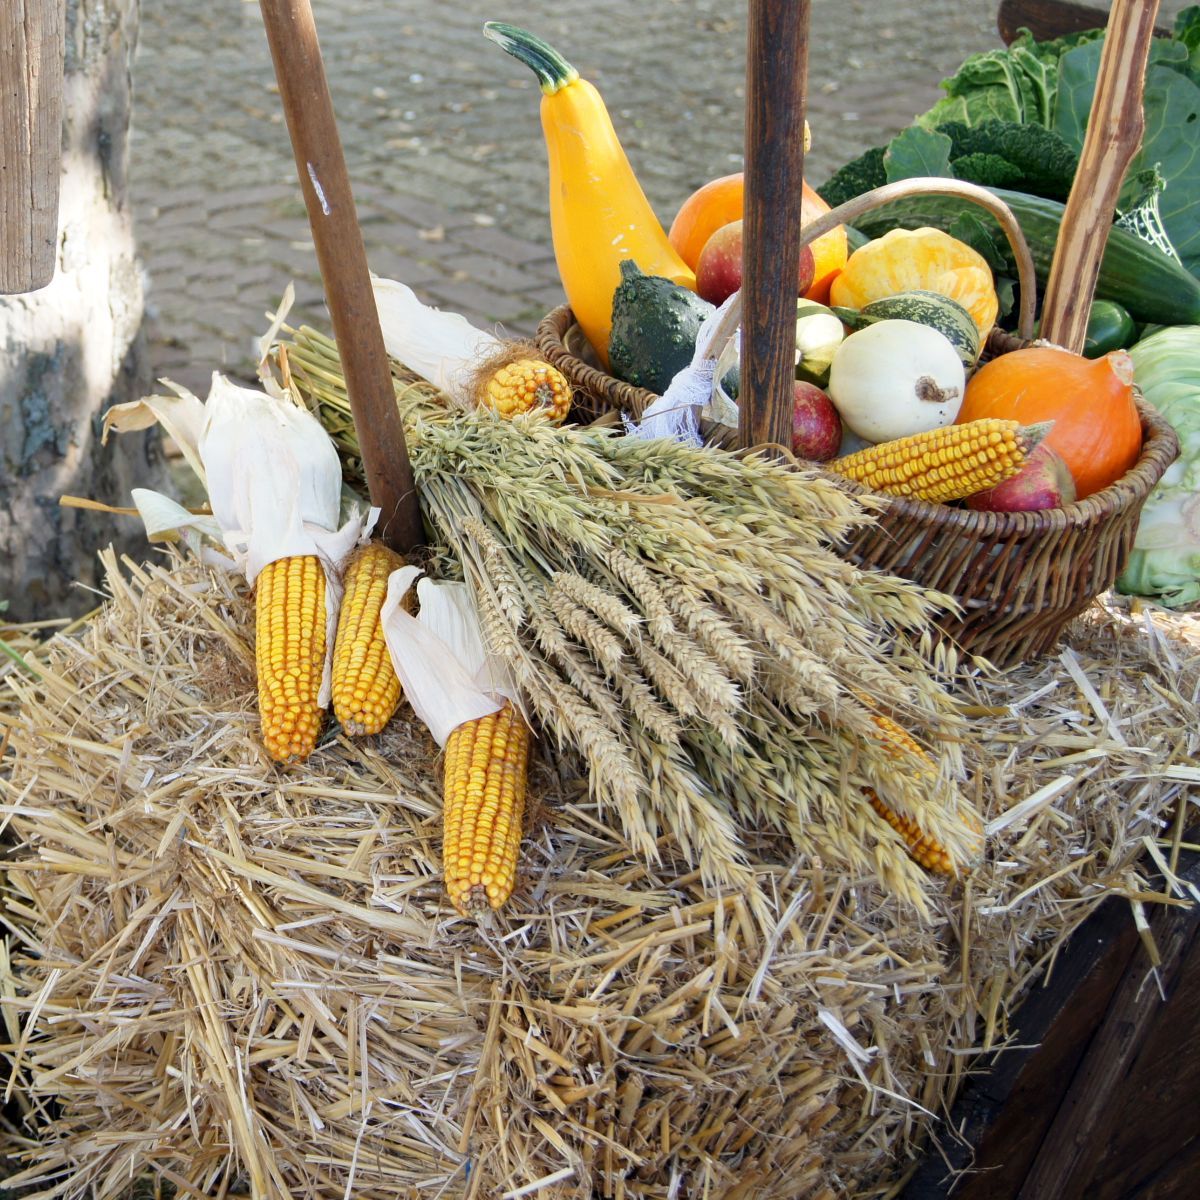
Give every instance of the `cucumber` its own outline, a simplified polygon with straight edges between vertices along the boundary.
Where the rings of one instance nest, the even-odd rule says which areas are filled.
[[[678,372],[691,363],[701,323],[715,308],[691,291],[663,277],[646,275],[631,259],[620,262],[621,282],[613,292],[612,327],[608,350],[611,370],[621,380],[661,395]]]
[[[858,329],[878,320],[889,319],[909,320],[938,330],[953,344],[967,370],[972,370],[977,363],[982,347],[979,331],[970,313],[957,301],[940,293],[924,290],[911,290],[870,302],[860,310],[837,307],[833,311],[849,328]]]
[[[1083,355],[1089,358],[1097,358],[1111,351],[1128,347],[1135,341],[1136,324],[1126,309],[1114,301],[1097,299],[1091,306]]]
[[[1126,348],[1136,341],[1137,326],[1128,312],[1114,301],[1097,299],[1091,305],[1082,354],[1089,359],[1098,358],[1114,350]],[[1040,320],[1034,326],[1034,337],[1040,336]]]
[[[1177,262],[1133,234],[1114,226],[1110,230],[1096,288],[1096,298],[1118,301],[1137,322],[1173,325],[1200,324],[1200,282]],[[952,232],[957,219],[968,213],[992,224],[993,219],[975,203],[950,196],[915,196],[898,200],[860,216],[855,222],[859,230],[875,238],[896,227],[912,229],[930,226]],[[1047,280],[1065,206],[1053,200],[1000,189],[989,189],[1011,208],[1029,243],[1039,283]],[[1011,258],[1004,273],[1015,274]]]

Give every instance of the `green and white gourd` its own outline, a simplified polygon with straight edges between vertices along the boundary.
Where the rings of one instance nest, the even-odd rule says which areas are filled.
[[[831,310],[845,325],[854,330],[862,329],[881,320],[894,319],[912,321],[932,328],[943,334],[957,350],[967,372],[974,370],[982,350],[982,342],[978,328],[967,309],[952,298],[932,291],[914,290],[872,301],[860,310],[839,307]]]

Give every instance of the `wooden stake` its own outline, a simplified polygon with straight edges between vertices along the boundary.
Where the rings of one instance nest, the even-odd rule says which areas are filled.
[[[64,64],[64,0],[0,0],[0,293],[24,293],[45,287],[53,278],[57,259],[59,190],[62,144],[62,103]]]
[[[1144,129],[1143,90],[1147,58],[1159,0],[1115,0],[1110,16],[1079,166],[1068,200],[1044,296],[1041,336],[1078,354],[1083,349],[1088,318],[1102,256],[1124,176],[1141,143]]]
[[[803,141],[810,0],[752,0],[749,5],[746,101],[742,360],[740,402],[740,439],[743,446],[770,444],[791,446],[796,308],[803,167]]]
[[[355,424],[371,501],[381,509],[379,537],[395,551],[406,555],[423,542],[423,529],[415,485],[370,281],[366,256],[309,0],[259,0],[298,171]]]

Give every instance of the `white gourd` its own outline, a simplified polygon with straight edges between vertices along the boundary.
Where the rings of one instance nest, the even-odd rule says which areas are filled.
[[[958,351],[941,332],[913,321],[890,319],[877,322],[848,336],[834,355],[827,390],[845,425],[861,438],[873,443],[888,441],[952,424],[961,406],[965,388],[965,370]]]

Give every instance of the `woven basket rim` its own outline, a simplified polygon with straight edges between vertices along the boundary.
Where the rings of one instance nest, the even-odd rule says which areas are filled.
[[[821,463],[806,464],[856,494],[877,497],[915,526],[939,525],[994,540],[1056,532],[1069,528],[1085,529],[1144,502],[1150,491],[1179,454],[1179,441],[1173,428],[1138,392],[1136,402],[1143,430],[1143,446],[1137,462],[1125,475],[1099,492],[1060,508],[1023,512],[985,512],[876,493],[823,468]],[[568,350],[564,339],[576,321],[568,303],[553,308],[539,324],[536,337],[539,348],[554,358],[556,366],[570,365],[572,380],[604,398],[612,409],[631,409],[637,417],[656,397],[653,393],[623,382],[583,361]]]

